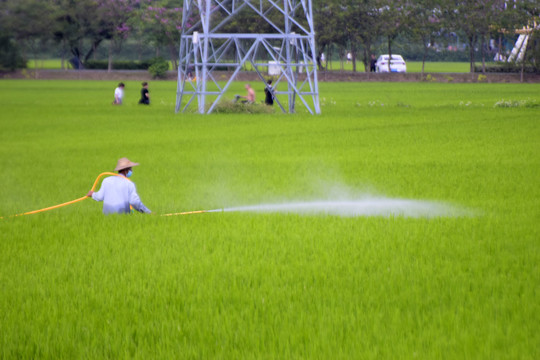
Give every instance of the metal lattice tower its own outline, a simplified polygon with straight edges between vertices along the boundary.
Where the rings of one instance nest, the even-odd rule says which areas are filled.
[[[199,114],[211,113],[247,62],[251,64],[262,83],[266,86],[265,72],[274,71],[274,81],[271,88],[275,95],[274,100],[283,112],[294,113],[297,97],[311,114],[320,113],[317,72],[314,21],[311,0],[184,0],[181,41],[180,42],[176,111],[185,111],[196,98]],[[250,12],[272,29],[271,33],[258,34],[252,33],[220,33],[220,29],[241,12]],[[233,72],[224,86],[219,84],[214,71],[226,68]],[[287,83],[287,91],[275,91],[280,83]],[[189,80],[191,75],[196,76],[194,81]],[[183,107],[182,100],[187,100]]]

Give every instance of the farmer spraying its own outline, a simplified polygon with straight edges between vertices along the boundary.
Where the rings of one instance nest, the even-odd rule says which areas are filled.
[[[119,159],[116,167],[114,170],[118,172],[119,176],[112,176],[103,180],[100,190],[97,192],[89,191],[86,197],[91,197],[97,201],[103,201],[103,214],[119,214],[130,213],[130,205],[136,210],[143,213],[152,213],[142,202],[136,190],[135,184],[128,178],[133,174],[132,167],[139,165],[126,158]]]

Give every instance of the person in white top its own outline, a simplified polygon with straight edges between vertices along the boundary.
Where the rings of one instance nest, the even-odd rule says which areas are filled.
[[[122,214],[131,212],[130,206],[142,213],[152,213],[142,202],[136,190],[135,184],[128,178],[133,174],[132,167],[139,165],[126,158],[120,158],[115,169],[122,176],[111,176],[103,180],[100,190],[96,192],[91,191],[85,196],[90,197],[97,201],[103,201],[103,214]]]
[[[121,82],[115,90],[114,94],[114,98],[113,105],[121,105],[123,101],[124,94],[124,90],[125,84]]]

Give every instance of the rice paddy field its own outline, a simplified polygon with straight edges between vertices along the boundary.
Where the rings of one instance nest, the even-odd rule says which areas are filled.
[[[151,106],[137,106],[140,83],[127,81],[124,106],[111,106],[115,83],[106,81],[60,81],[2,80],[0,90],[0,217],[0,358],[93,359],[184,359],[379,359],[384,358],[455,359],[538,359],[540,355],[540,84],[320,83],[322,115],[312,116],[301,107],[296,114],[174,114],[175,82],[150,82]],[[101,203],[89,199],[47,212],[17,217],[10,216],[84,197],[100,173],[113,170],[119,157],[139,162],[132,177],[143,202],[154,213],[104,217]],[[167,216],[163,214],[213,209],[217,212]],[[242,83],[236,83],[230,94],[244,92]],[[263,85],[254,84],[260,101]],[[346,206],[363,211],[343,212]]]

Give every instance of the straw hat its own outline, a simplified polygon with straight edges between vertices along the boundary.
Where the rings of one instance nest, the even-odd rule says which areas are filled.
[[[115,167],[114,171],[120,171],[124,169],[139,165],[139,163],[135,163],[130,161],[129,159],[124,157],[119,159],[116,168]]]

